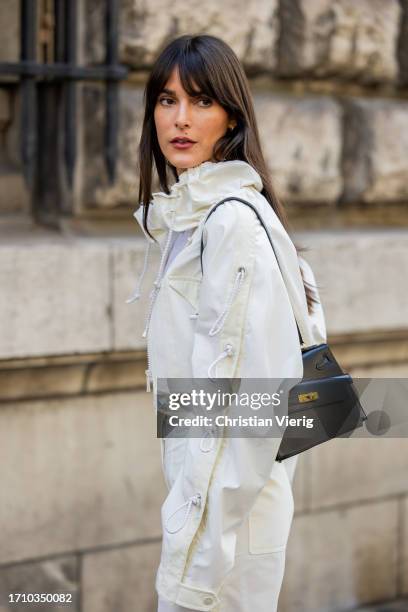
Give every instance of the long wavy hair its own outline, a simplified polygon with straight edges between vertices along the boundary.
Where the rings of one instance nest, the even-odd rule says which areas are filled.
[[[209,35],[184,35],[175,39],[165,47],[157,58],[150,73],[144,92],[144,116],[139,147],[139,166],[140,170],[139,201],[144,206],[143,225],[147,233],[151,236],[147,226],[149,205],[152,198],[153,166],[154,161],[161,189],[166,193],[170,192],[168,182],[170,173],[173,179],[172,183],[178,180],[177,169],[166,160],[159,146],[154,118],[154,112],[157,100],[170,77],[173,70],[177,66],[182,86],[189,96],[194,96],[199,92],[217,101],[237,123],[234,129],[230,130],[215,143],[213,151],[214,161],[242,160],[251,165],[257,172],[262,180],[263,188],[261,192],[273,209],[287,232],[291,233],[286,213],[272,186],[270,175],[263,154],[249,84],[242,65],[233,50],[220,38]],[[317,297],[310,283],[305,280],[300,266],[309,313],[313,312],[313,303],[318,303]],[[297,252],[306,250],[295,245]]]

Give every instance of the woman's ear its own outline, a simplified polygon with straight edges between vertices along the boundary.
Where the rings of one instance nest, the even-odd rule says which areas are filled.
[[[228,129],[230,130],[232,130],[236,127],[237,123],[235,119],[234,119],[230,120],[230,121],[228,125]]]

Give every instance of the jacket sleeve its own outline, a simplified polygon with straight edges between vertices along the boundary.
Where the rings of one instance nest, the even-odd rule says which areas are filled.
[[[260,348],[251,342],[251,328],[271,330],[271,309],[260,307],[259,311],[249,310],[249,304],[261,304],[265,296],[260,283],[254,284],[256,265],[263,266],[261,256],[275,257],[269,244],[262,243],[263,229],[255,214],[248,206],[230,200],[215,211],[204,226],[203,278],[201,287],[192,358],[192,370],[195,378],[241,378],[241,383],[254,372],[245,365],[254,361]],[[190,549],[183,578],[184,587],[192,588],[188,604],[198,610],[209,610],[200,606],[200,589],[214,594],[215,603],[226,576],[233,567],[238,530],[270,476],[280,443],[280,437],[223,437],[213,446],[216,457],[206,497],[206,513]],[[297,352],[294,372],[300,381],[303,374],[300,348],[295,321],[289,321],[288,351]],[[278,300],[284,289],[277,266],[272,263],[272,273],[270,279]],[[186,466],[200,463],[199,450],[189,440],[185,462]],[[278,378],[283,373],[263,370],[259,377],[276,377],[267,392],[277,391],[279,386]],[[278,317],[292,317],[291,311],[286,302],[280,308],[274,325],[281,325]],[[267,340],[265,351],[271,344],[272,339]],[[261,356],[262,363],[269,362]]]
[[[255,214],[250,208],[238,202],[230,201],[225,203],[214,212],[204,226],[203,235],[205,247],[203,253],[203,273],[198,310],[199,314],[196,324],[192,358],[192,370],[194,378],[231,378],[245,375],[239,369],[240,355],[243,338],[248,302],[253,278],[256,256],[256,239],[258,231],[263,231]]]

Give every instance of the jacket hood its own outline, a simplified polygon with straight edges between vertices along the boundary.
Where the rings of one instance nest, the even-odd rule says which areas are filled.
[[[252,166],[246,162],[239,160],[216,162],[208,161],[192,168],[186,169],[172,186],[169,193],[159,192],[153,193],[149,207],[147,224],[151,234],[161,244],[169,229],[176,231],[181,231],[197,227],[203,217],[211,206],[222,198],[237,192],[243,188],[253,188],[260,192],[263,188],[260,176]],[[147,239],[153,241],[143,229],[143,205],[141,205],[133,215],[140,225]]]

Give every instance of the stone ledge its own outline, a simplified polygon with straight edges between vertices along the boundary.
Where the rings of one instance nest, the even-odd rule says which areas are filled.
[[[355,608],[344,610],[341,612],[407,612],[408,608],[408,599],[398,599],[400,600],[381,602],[373,605]]]
[[[145,351],[130,351],[117,353],[99,353],[84,355],[72,355],[53,357],[46,357],[10,360],[0,360],[0,402],[7,401],[18,401],[31,399],[50,398],[85,395],[89,394],[136,390],[145,390],[145,379],[146,357]]]
[[[140,301],[129,305],[124,302],[132,292],[143,265],[145,243],[135,227],[135,237],[106,237],[62,236],[42,232],[39,236],[21,233],[17,239],[1,243],[2,266],[0,272],[1,287],[7,287],[7,299],[0,303],[0,359],[10,359],[145,350],[145,341],[142,337],[149,293],[158,264],[159,248],[153,250]],[[405,358],[408,302],[402,270],[408,269],[408,231],[404,230],[336,230],[324,232],[315,231],[295,233],[295,243],[312,248],[302,253],[314,270],[325,312],[329,336],[352,338],[351,334],[368,337],[381,332],[381,341],[377,344],[390,358],[396,341],[401,360]],[[398,332],[403,342],[394,340]],[[365,360],[360,356],[360,365]]]
[[[50,356],[0,360],[0,402],[87,395],[91,394],[145,389],[146,350],[141,350]],[[408,332],[397,331],[371,334],[329,335],[328,341],[337,359],[344,369],[354,376],[366,377],[379,376],[404,376],[408,378]]]
[[[30,561],[0,568],[0,610],[4,612],[13,608],[13,604],[9,600],[9,594],[23,594],[27,595],[27,602],[15,603],[17,609],[34,607],[52,612],[67,608],[72,612],[79,610],[80,591],[79,574],[79,558],[75,555],[68,555],[57,558],[42,559],[37,561]],[[38,607],[28,599],[29,594],[40,593],[50,595],[46,602]]]

